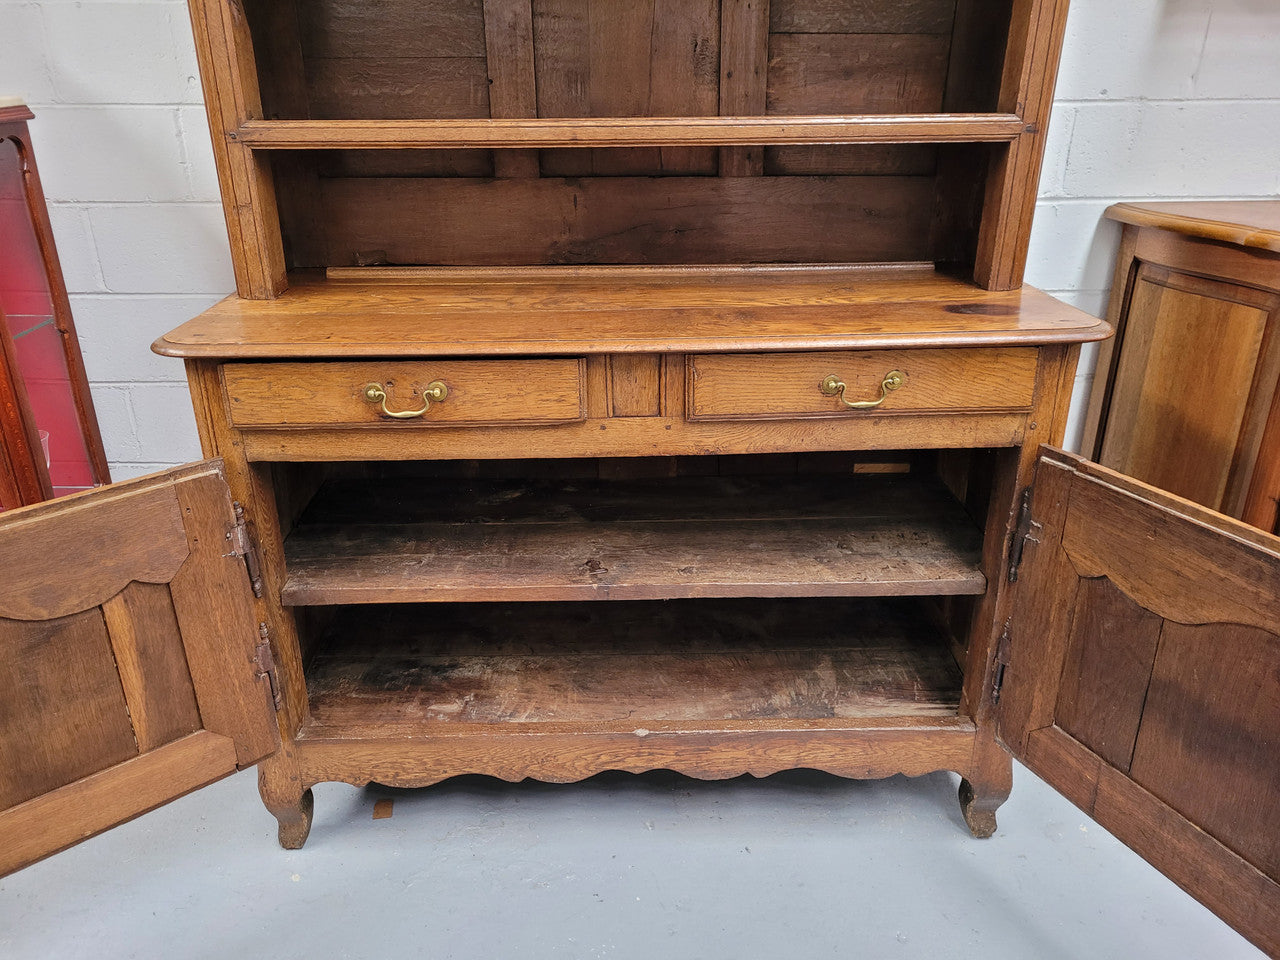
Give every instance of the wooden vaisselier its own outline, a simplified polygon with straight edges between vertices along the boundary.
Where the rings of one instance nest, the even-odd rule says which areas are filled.
[[[259,763],[261,791],[286,847],[301,847],[310,828],[313,783],[427,785],[461,773],[572,782],[606,770],[670,769],[706,779],[811,767],[858,779],[955,770],[969,828],[988,837],[1011,786],[1011,752],[1260,944],[1280,950],[1277,758],[1280,540],[1046,446],[1061,441],[1080,345],[1109,336],[1108,325],[1020,284],[1066,7],[1064,0],[387,0],[190,0],[238,293],[156,341],[156,352],[185,361],[207,463],[4,518],[0,562],[19,572],[0,592],[0,641],[26,659],[20,674],[0,657],[0,697],[25,696],[26,767],[0,769],[0,866],[12,869],[235,769]],[[65,663],[78,662],[74,708],[27,694],[31,678],[66,689]],[[76,551],[72,578],[56,551]]]

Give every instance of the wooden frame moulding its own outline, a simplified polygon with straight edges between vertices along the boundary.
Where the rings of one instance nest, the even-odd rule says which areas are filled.
[[[1022,285],[1050,112],[1062,46],[1069,0],[1014,0],[998,108],[1021,117],[1023,131],[993,158],[988,174],[974,267],[974,282],[989,290],[1012,290]]]
[[[1012,142],[1026,135],[1026,123],[1014,112],[869,116],[738,116],[659,118],[632,117],[540,119],[530,118],[407,120],[277,120],[246,119],[231,128],[227,139],[255,150],[273,150],[498,148],[734,146],[883,143]]]
[[[248,299],[272,299],[288,288],[282,234],[269,161],[238,143],[236,130],[247,121],[261,118],[263,113],[249,26],[238,3],[227,0],[188,0],[201,74],[201,81],[230,244],[238,295]]]

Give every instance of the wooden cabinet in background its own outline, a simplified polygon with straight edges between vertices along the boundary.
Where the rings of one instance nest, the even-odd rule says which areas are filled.
[[[34,155],[27,123],[34,116],[26,106],[0,97],[0,511],[109,482],[107,464]]]
[[[0,836],[79,809],[74,829],[39,831],[0,864],[10,869],[163,801],[170,767],[129,794],[174,742],[211,752],[168,792],[259,760],[260,790],[286,847],[302,847],[312,823],[312,785],[327,781],[425,786],[462,773],[570,782],[607,770],[671,769],[708,780],[804,767],[864,778],[954,770],[971,832],[990,837],[1017,756],[1256,941],[1280,950],[1280,869],[1265,825],[1276,818],[1274,730],[1280,723],[1274,620],[1239,620],[1242,595],[1272,611],[1280,591],[1280,541],[1059,451],[1078,352],[1108,325],[1020,284],[1066,7],[1064,0],[694,0],[674,9],[652,0],[432,0],[374,5],[341,0],[190,0],[239,293],[156,341],[155,351],[185,361],[205,455],[220,461],[86,495],[74,507],[140,501],[165,517],[165,539],[114,538],[118,556],[77,602],[27,586],[0,613],[0,691],[21,686],[43,636],[58,638],[97,692],[75,703],[114,714],[116,739],[72,772],[52,767],[66,717],[6,728],[3,746],[30,764],[0,815]],[[1204,673],[1204,640],[1225,622],[1250,660],[1231,676]],[[48,515],[21,514],[0,530],[0,556],[18,556]],[[202,597],[225,642],[186,615]],[[181,479],[194,472],[211,499],[185,501]],[[66,637],[65,614],[88,623],[79,644]],[[1134,628],[1124,650],[1110,642],[1114,623]],[[222,692],[203,669],[214,661],[227,673]],[[1175,741],[1191,730],[1194,752],[1178,758]]]
[[[1277,531],[1277,507],[1280,502],[1280,257],[1280,201],[1230,202],[1120,203],[1108,209],[1108,217],[1124,224],[1108,317],[1116,329],[1116,338],[1101,347],[1082,449],[1100,463],[1271,532]]]

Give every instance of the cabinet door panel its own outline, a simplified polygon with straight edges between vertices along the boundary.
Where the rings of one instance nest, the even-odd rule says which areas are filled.
[[[258,633],[246,568],[229,544],[235,516],[219,463],[201,464],[6,514],[0,521],[0,735],[0,874],[7,873],[260,759],[278,745],[270,689],[257,659]]]
[[[1029,528],[1016,595],[1000,711],[1000,737],[1024,762],[1112,832],[1265,950],[1280,952],[1280,731],[1280,539],[1067,454],[1045,450],[1038,465]]]
[[[1123,321],[1123,345],[1110,392],[1105,431],[1098,458],[1101,464],[1211,508],[1239,517],[1280,368],[1280,352],[1271,329],[1280,306],[1277,295],[1236,284],[1196,277],[1144,263],[1138,269]]]

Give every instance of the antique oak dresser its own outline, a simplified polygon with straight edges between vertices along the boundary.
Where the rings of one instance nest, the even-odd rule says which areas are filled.
[[[955,770],[969,828],[987,837],[1011,785],[1011,752],[1258,943],[1280,949],[1280,841],[1276,833],[1280,540],[1044,445],[1061,438],[1080,344],[1107,337],[1109,326],[1021,284],[1066,0],[190,0],[238,293],[158,340],[156,351],[185,361],[207,462],[7,516],[0,528],[0,632],[5,764],[0,775],[0,869],[11,870],[234,770],[259,763],[261,792],[288,848],[306,841],[315,782],[424,786],[461,773],[572,782],[604,770],[670,769],[709,779],[808,767],[859,779]]]

